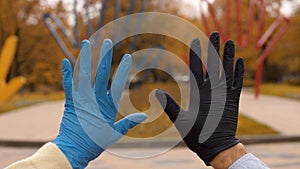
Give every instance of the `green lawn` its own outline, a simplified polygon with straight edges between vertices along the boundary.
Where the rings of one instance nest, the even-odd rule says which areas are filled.
[[[172,124],[168,117],[167,117],[164,112],[159,118],[152,122],[151,123],[141,124],[132,129],[131,128],[127,134],[127,135],[131,137],[137,137],[141,138],[148,137],[152,137],[157,135],[161,133],[170,127]],[[244,116],[243,115],[239,115],[239,117],[237,133],[238,136],[255,135],[270,135],[279,134],[279,133],[266,125],[259,123],[252,119]],[[167,136],[172,137],[172,134]]]

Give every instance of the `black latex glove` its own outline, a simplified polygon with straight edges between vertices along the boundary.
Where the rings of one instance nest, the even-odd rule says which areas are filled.
[[[223,73],[220,78],[219,63],[219,57],[211,57],[215,54],[217,56],[219,52],[220,38],[218,33],[213,33],[210,37],[210,41],[211,43],[208,48],[207,69],[209,73],[203,72],[202,66],[200,41],[197,39],[193,40],[191,44],[190,55],[190,67],[191,71],[190,80],[195,79],[195,84],[191,82],[190,95],[190,102],[188,110],[183,110],[168,94],[161,90],[156,90],[156,96],[162,106],[172,122],[173,122],[181,135],[186,145],[194,152],[208,165],[221,152],[239,143],[239,139],[236,138],[236,129],[237,129],[239,102],[243,79],[244,69],[243,59],[241,57],[237,60],[233,78],[233,73],[234,55],[235,51],[233,42],[229,41],[225,44],[223,62]],[[215,96],[212,95],[213,91]]]

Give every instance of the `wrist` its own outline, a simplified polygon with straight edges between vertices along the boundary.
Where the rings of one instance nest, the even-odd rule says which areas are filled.
[[[234,146],[227,149],[219,153],[210,163],[210,165],[217,169],[226,169],[230,167],[233,163],[246,154],[247,154],[247,152],[244,146],[240,143],[239,143]]]

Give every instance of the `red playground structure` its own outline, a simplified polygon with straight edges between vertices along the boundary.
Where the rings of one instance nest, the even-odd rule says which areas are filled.
[[[237,21],[236,28],[237,37],[238,37],[237,41],[240,46],[244,48],[248,46],[250,41],[251,33],[250,29],[253,29],[253,23],[255,19],[255,10],[258,10],[258,23],[256,39],[256,47],[261,49],[266,45],[258,59],[256,74],[255,93],[256,99],[259,95],[259,91],[262,77],[262,72],[263,64],[268,56],[271,50],[287,30],[290,24],[290,19],[283,16],[279,16],[269,27],[263,35],[263,23],[266,10],[266,4],[265,0],[251,0],[249,6],[248,20],[247,29],[247,33],[245,37],[243,37],[241,19],[241,11],[240,0],[226,0],[225,15],[225,30],[223,30],[218,19],[216,15],[215,10],[212,4],[206,0],[200,0],[200,6],[204,3],[208,6],[208,11],[213,20],[214,25],[216,30],[220,33],[221,38],[223,42],[227,41],[230,37],[231,30],[230,17],[232,13],[231,4],[233,1],[235,5],[235,13]],[[207,35],[208,37],[211,31],[212,31],[209,25],[208,20],[206,16],[202,10],[200,14]]]

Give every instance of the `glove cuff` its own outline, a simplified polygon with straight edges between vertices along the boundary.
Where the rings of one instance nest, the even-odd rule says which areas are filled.
[[[62,140],[60,139],[62,138],[58,137],[56,139],[51,142],[55,144],[61,150],[68,160],[71,165],[73,169],[84,169],[92,159],[90,159],[90,157],[83,154],[89,154],[82,151],[84,151],[83,149],[79,149],[79,147],[67,141],[71,141],[66,139],[66,138]]]

